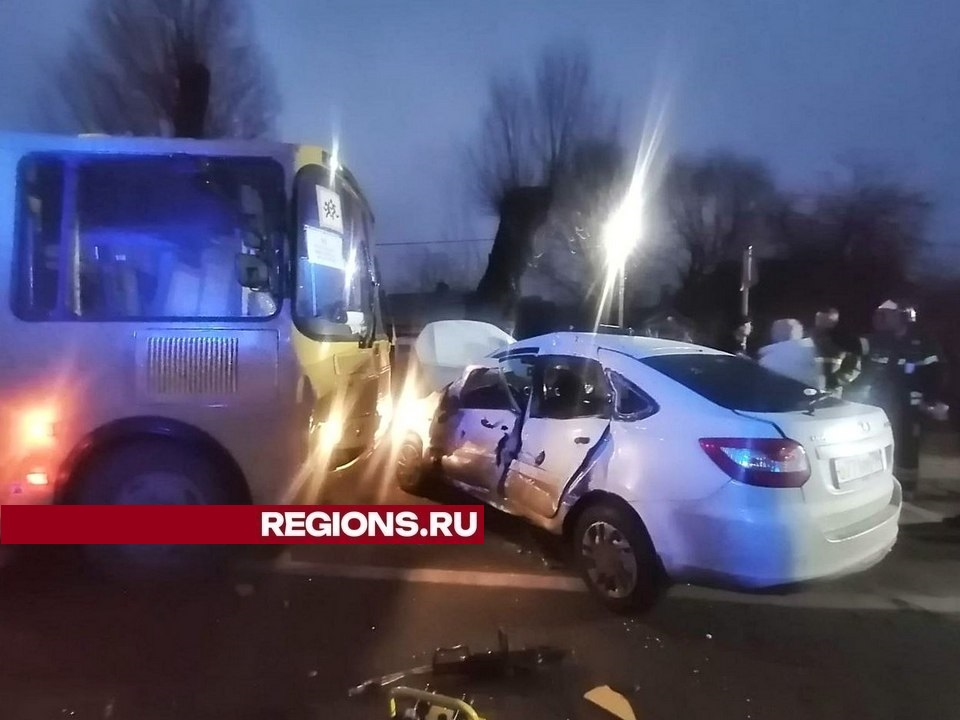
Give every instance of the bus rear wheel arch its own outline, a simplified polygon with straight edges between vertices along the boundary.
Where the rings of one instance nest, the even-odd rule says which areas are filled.
[[[137,505],[163,504],[184,505],[245,504],[249,502],[249,495],[235,465],[225,452],[200,441],[196,437],[141,434],[119,438],[90,450],[72,473],[65,501],[76,504]],[[83,553],[94,567],[111,576],[123,579],[150,580],[189,573],[210,573],[223,566],[230,554],[228,546],[126,545],[84,546]]]
[[[230,469],[220,459],[196,444],[179,441],[171,438],[146,436],[118,443],[100,451],[85,464],[77,477],[76,500],[80,504],[127,505],[187,505],[238,504]]]
[[[182,472],[201,473],[202,480],[197,483],[205,489],[200,497],[209,498],[208,504],[251,504],[251,495],[245,477],[232,456],[214,439],[202,431],[185,423],[164,418],[140,417],[113,422],[96,430],[79,443],[63,465],[60,475],[58,502],[65,504],[90,504],[92,495],[104,496],[106,485],[113,485],[116,481],[99,482],[96,478],[102,476],[104,464],[110,457],[124,459],[130,454],[129,447],[139,447],[144,453],[143,459],[130,459],[139,467],[148,459],[168,471],[177,470],[161,458],[167,454]],[[96,491],[92,487],[93,483],[99,486]]]

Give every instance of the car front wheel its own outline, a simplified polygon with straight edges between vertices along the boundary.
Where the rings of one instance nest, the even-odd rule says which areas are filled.
[[[616,502],[601,501],[586,508],[577,520],[572,540],[577,563],[584,581],[593,594],[615,612],[633,612],[650,608],[655,604],[663,584],[663,576],[654,547],[640,518],[630,509]]]
[[[426,484],[426,470],[423,458],[423,443],[416,434],[410,433],[401,443],[397,451],[396,461],[395,476],[398,485],[404,492],[415,495],[419,495],[424,491]]]

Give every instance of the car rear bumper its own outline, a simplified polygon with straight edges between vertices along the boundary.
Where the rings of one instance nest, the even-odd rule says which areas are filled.
[[[734,482],[710,499],[676,506],[673,515],[676,532],[650,530],[666,571],[673,579],[717,582],[736,587],[758,589],[850,574],[864,570],[882,560],[896,542],[902,502],[902,489],[894,479],[890,501],[871,515],[845,527],[826,534],[818,527],[802,502],[778,502],[769,494],[784,491],[747,488]],[[744,503],[744,495],[754,496]]]

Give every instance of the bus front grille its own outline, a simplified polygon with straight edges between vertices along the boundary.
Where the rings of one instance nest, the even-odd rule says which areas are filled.
[[[238,369],[239,341],[237,337],[185,337],[155,336],[149,338],[147,345],[147,389],[152,395],[181,395],[220,396],[236,394],[238,390]]]

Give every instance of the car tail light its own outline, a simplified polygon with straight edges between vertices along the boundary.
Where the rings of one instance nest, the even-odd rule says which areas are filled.
[[[761,487],[784,488],[800,487],[810,478],[810,467],[805,450],[801,445],[792,440],[771,438],[702,438],[700,444],[704,451],[725,473],[738,482]]]

